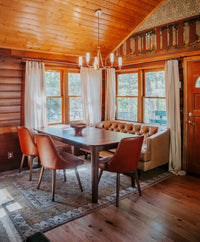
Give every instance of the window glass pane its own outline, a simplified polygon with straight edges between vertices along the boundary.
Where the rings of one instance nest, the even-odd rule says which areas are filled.
[[[61,90],[60,85],[60,72],[45,72],[45,84],[46,96],[58,96],[62,95],[59,93],[61,93],[60,88]]]
[[[166,109],[166,100],[164,99],[149,98],[145,98],[144,101],[144,122],[147,123],[148,123],[167,124]]]
[[[70,121],[81,120],[83,119],[82,110],[82,106],[81,97],[70,97]]]
[[[165,84],[164,71],[157,71],[153,72],[146,72],[145,75],[145,96],[150,97],[165,97]]]
[[[118,95],[121,96],[138,96],[138,73],[129,73],[127,74],[119,74],[118,77]]]
[[[48,123],[61,123],[62,121],[62,105],[61,98],[47,98],[47,113]]]
[[[81,90],[80,77],[80,73],[68,73],[68,95],[71,96],[80,96],[81,94]]]
[[[195,87],[196,88],[200,88],[200,76],[199,76],[196,82]]]
[[[137,98],[124,98],[121,97],[117,98],[118,106],[117,104],[118,111],[117,109],[118,113],[117,119],[137,121]]]

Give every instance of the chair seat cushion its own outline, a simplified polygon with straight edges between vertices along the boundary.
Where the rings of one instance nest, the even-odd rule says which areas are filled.
[[[102,151],[100,152],[99,153],[99,157],[105,158],[103,157],[112,157],[114,153],[107,151]]]
[[[59,152],[60,160],[61,161],[58,161],[56,169],[65,169],[74,168],[79,165],[82,165],[84,162],[84,160],[76,156],[66,152]]]

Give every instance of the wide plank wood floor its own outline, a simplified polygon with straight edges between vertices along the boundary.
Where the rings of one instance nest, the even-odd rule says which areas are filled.
[[[115,242],[120,241],[178,241],[182,242],[187,241],[195,241],[200,242],[200,178],[189,176],[182,177],[172,176],[166,180],[144,190],[141,197],[136,194],[120,201],[119,209],[112,205],[104,208],[78,219],[60,226],[45,233],[51,242],[64,241],[106,241],[111,241]]]

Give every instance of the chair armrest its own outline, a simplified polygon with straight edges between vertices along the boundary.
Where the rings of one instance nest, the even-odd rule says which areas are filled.
[[[169,157],[169,129],[165,130],[167,131],[163,131],[155,134],[147,138],[147,150],[150,151],[151,155],[151,161],[154,163],[155,167],[163,164],[168,163]]]

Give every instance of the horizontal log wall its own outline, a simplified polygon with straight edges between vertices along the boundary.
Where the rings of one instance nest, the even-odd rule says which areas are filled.
[[[21,61],[15,58],[5,57],[0,52],[0,171],[15,169],[19,167],[21,156],[21,152],[18,139],[17,132],[17,125],[23,125],[24,115],[23,109],[24,105],[24,64],[21,63]],[[14,155],[8,159],[8,154],[10,152]]]

